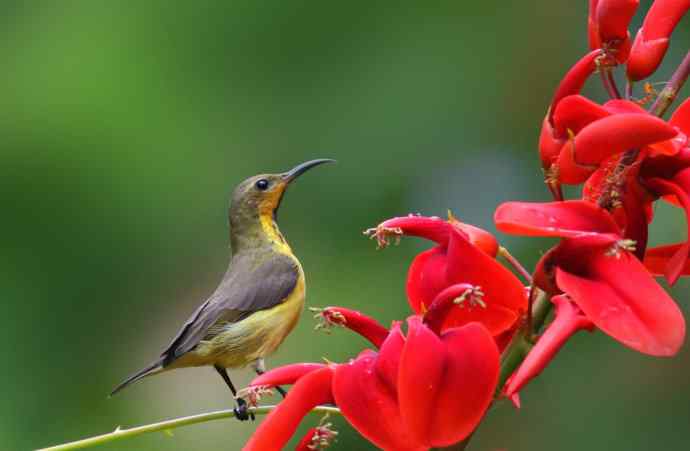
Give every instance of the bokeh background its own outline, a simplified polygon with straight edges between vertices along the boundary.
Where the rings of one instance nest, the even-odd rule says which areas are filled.
[[[493,208],[504,200],[547,200],[534,145],[550,95],[565,70],[586,51],[586,1],[377,2],[269,1],[176,1],[112,2],[35,0],[0,3],[0,292],[2,296],[0,450],[30,449],[172,417],[231,407],[231,397],[211,369],[185,369],[143,381],[110,400],[105,397],[117,382],[155,357],[222,276],[229,255],[226,210],[230,189],[245,177],[260,172],[285,170],[306,159],[329,156],[340,162],[311,171],[290,189],[280,212],[280,224],[308,274],[308,306],[341,305],[361,309],[386,322],[408,314],[403,284],[410,259],[429,244],[411,238],[381,253],[360,232],[387,217],[415,212],[443,215],[449,207],[460,218],[492,230]],[[578,335],[539,379],[525,389],[521,412],[502,402],[494,407],[472,443],[473,450],[611,450],[688,449],[690,434],[690,350],[672,359],[653,359],[625,349],[601,333]],[[239,449],[256,425],[219,421],[114,443],[103,450],[149,450]],[[306,311],[300,325],[270,362],[272,366],[294,361],[347,360],[366,344],[350,333],[317,334]],[[684,217],[671,207],[659,207],[653,229],[655,244],[684,237]],[[553,241],[500,237],[514,253],[530,266]],[[684,52],[690,34],[685,20],[655,81],[665,80]],[[335,450],[372,449],[343,422],[335,418],[340,434]],[[690,283],[681,281],[673,293],[687,313]],[[248,370],[232,372],[241,387],[252,375]],[[586,91],[603,99],[595,82]]]

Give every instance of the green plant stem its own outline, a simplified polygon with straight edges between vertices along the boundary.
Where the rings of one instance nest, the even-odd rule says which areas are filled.
[[[76,441],[45,448],[36,451],[59,451],[80,449],[103,444],[110,442],[140,435],[153,432],[166,431],[185,426],[216,420],[235,417],[232,409],[223,410],[167,420],[156,423],[125,429],[118,427],[112,432]],[[270,413],[276,406],[272,405],[266,406],[259,406],[247,409],[250,412],[259,415]],[[340,414],[340,410],[336,407],[324,406],[320,406],[313,409],[311,413],[329,413]]]
[[[688,52],[681,63],[673,74],[671,78],[664,88],[659,94],[653,105],[651,106],[649,112],[661,118],[676,98],[680,90],[683,86],[690,74],[690,52]]]

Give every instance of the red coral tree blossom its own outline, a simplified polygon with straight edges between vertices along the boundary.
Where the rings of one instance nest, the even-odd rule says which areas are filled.
[[[286,398],[272,411],[246,445],[245,450],[271,450],[285,447],[305,415],[318,405],[333,405],[352,427],[373,444],[385,450],[424,450],[461,443],[452,449],[464,449],[491,404],[508,397],[519,407],[519,393],[554,361],[559,350],[580,330],[601,331],[625,346],[650,356],[667,357],[677,354],[685,339],[685,320],[676,303],[654,277],[663,275],[671,285],[690,270],[690,98],[679,106],[669,120],[662,119],[690,74],[690,52],[660,93],[646,84],[641,98],[635,98],[635,83],[652,75],[661,64],[677,24],[690,7],[689,0],[656,0],[632,39],[629,26],[638,9],[639,0],[590,0],[587,28],[590,51],[576,61],[556,87],[543,120],[538,144],[539,158],[553,202],[507,202],[498,207],[493,218],[499,231],[515,235],[549,237],[559,240],[543,254],[533,271],[527,271],[488,232],[455,219],[411,215],[392,218],[365,232],[383,247],[403,236],[417,236],[433,243],[432,247],[416,256],[409,267],[406,285],[407,301],[413,313],[407,320],[406,332],[396,320],[389,329],[362,313],[342,307],[318,308],[319,328],[346,327],[367,338],[376,350],[366,349],[346,363],[303,363],[284,366],[259,376],[242,392],[251,405],[277,385],[293,385]],[[649,225],[653,220],[653,205],[661,200],[684,209],[689,235],[683,242],[649,248]],[[301,439],[296,449],[322,449],[337,436],[324,419]],[[597,102],[581,94],[584,84],[597,73],[610,99]],[[565,200],[563,185],[582,186],[581,195]],[[622,67],[627,82],[622,94],[616,83],[615,72]],[[500,263],[498,256],[507,260],[512,270]]]

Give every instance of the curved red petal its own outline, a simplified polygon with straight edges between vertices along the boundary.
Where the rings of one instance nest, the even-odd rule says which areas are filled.
[[[613,44],[617,41],[623,41],[628,39],[628,26],[639,4],[639,0],[600,0],[597,5],[596,16],[600,38],[603,43]]]
[[[596,12],[597,8],[598,0],[589,0],[588,21],[588,32],[589,46],[591,50],[601,49],[601,41],[599,33],[597,17]]]
[[[421,253],[416,256],[411,265],[408,271],[408,276],[406,288],[409,304],[413,311],[418,314],[426,311],[437,294],[445,288],[448,284],[446,278],[446,269],[447,257],[445,251],[438,246]]]
[[[655,276],[661,276],[665,275],[668,277],[667,271],[674,256],[677,256],[683,247],[687,247],[687,243],[675,243],[677,244],[666,245],[650,248],[645,252],[644,263],[645,267]],[[682,265],[679,268],[679,275],[690,275],[690,260],[686,258]]]
[[[471,324],[445,332],[440,338],[424,325],[418,317],[408,318],[409,332],[400,362],[398,389],[401,415],[412,436],[419,442],[432,447],[446,446],[457,442],[468,436],[477,425],[491,401],[497,384],[499,369],[499,354],[495,342],[487,330],[479,324]]]
[[[445,220],[438,217],[428,217],[411,215],[409,216],[391,218],[381,223],[379,227],[394,229],[398,229],[405,235],[409,235],[421,237],[435,242],[442,246],[446,245],[449,237],[449,233],[451,229],[455,229],[455,227]]]
[[[516,372],[511,376],[503,392],[507,397],[511,398],[521,390],[530,381],[541,373],[571,336],[581,329],[592,329],[593,323],[583,315],[580,309],[564,296],[554,296],[551,301],[556,305],[555,320],[547,327]]]
[[[523,285],[515,275],[495,260],[483,252],[459,234],[451,235],[448,247],[448,261],[446,272],[448,284],[466,283],[480,287],[484,294],[483,299],[484,305],[471,303],[463,304],[461,308],[452,310],[447,316],[444,328],[460,326],[474,321],[482,323],[494,335],[498,335],[511,327],[522,312],[526,311],[527,303],[526,293]]]
[[[688,98],[679,106],[678,106],[669,120],[669,124],[673,126],[678,127],[685,135],[690,135],[690,98]]]
[[[292,437],[303,417],[313,408],[320,404],[329,403],[333,401],[331,393],[331,383],[333,376],[333,370],[329,367],[324,367],[310,373],[299,379],[284,399],[266,418],[259,426],[242,450],[247,451],[263,451],[273,449],[282,449]]]
[[[637,114],[649,114],[643,107],[638,104],[628,100],[620,99],[611,99],[604,103],[603,106],[604,110],[612,114],[624,114],[628,113]]]
[[[646,182],[648,186],[659,194],[672,195],[676,198],[680,205],[684,210],[686,217],[686,241],[685,245],[679,247],[675,255],[669,259],[665,274],[668,281],[671,285],[675,284],[680,276],[687,261],[690,250],[690,196],[686,190],[690,188],[690,180],[688,180],[689,170],[683,170],[676,175],[673,182],[658,178],[651,179]]]
[[[627,75],[630,80],[635,81],[647,78],[658,68],[668,47],[669,37],[680,20],[690,7],[690,0],[656,0],[651,6],[633,43],[627,63]]]
[[[425,448],[417,443],[406,429],[402,421],[396,395],[395,387],[391,386],[374,370],[377,358],[375,352],[361,355],[356,359],[347,364],[340,365],[336,368],[333,380],[333,392],[336,402],[342,413],[351,425],[364,437],[380,448],[390,450],[421,450]]]
[[[522,202],[509,202],[501,204],[496,210],[494,216],[494,222],[499,230],[506,233],[527,236],[545,236],[571,238],[589,234],[600,234],[619,233],[620,231],[616,223],[607,211],[589,202],[578,200],[544,203]]]
[[[399,362],[402,350],[405,340],[401,330],[401,322],[395,321],[391,327],[390,333],[381,346],[375,365],[375,370],[384,383],[391,387],[396,387],[399,367]]]
[[[408,321],[408,330],[407,339],[401,355],[398,379],[398,395],[401,415],[409,433],[416,442],[431,446],[431,439],[437,415],[433,414],[437,411],[436,400],[438,395],[446,361],[446,347],[438,336],[423,324],[420,317],[410,317]]]
[[[567,136],[556,136],[556,132],[550,120],[549,114],[547,114],[543,121],[538,144],[542,167],[545,171],[550,169],[553,164],[557,161],[559,154]]]
[[[273,387],[281,385],[288,385],[293,384],[298,380],[307,374],[325,367],[325,364],[317,363],[298,363],[296,364],[291,364],[271,369],[263,374],[258,376],[251,381],[250,386],[264,386]]]
[[[440,333],[442,324],[445,322],[450,311],[454,308],[460,308],[456,301],[463,296],[468,298],[466,300],[469,304],[474,288],[473,284],[461,283],[449,286],[440,292],[429,305],[428,310],[423,316],[423,321],[430,329],[436,333]]]
[[[597,68],[596,59],[603,54],[600,48],[592,51],[580,59],[566,74],[559,84],[554,94],[550,107],[550,112],[549,121],[553,124],[553,115],[558,104],[564,97],[579,93],[587,79]]]
[[[574,159],[577,164],[584,166],[596,166],[609,157],[631,149],[638,149],[657,142],[670,139],[677,135],[677,131],[670,125],[663,120],[654,116],[634,113],[626,113],[608,116],[586,126],[574,139]]]
[[[561,268],[556,269],[556,277],[557,283],[596,325],[600,329],[622,343],[643,353],[660,356],[674,355],[683,343],[685,332],[685,321],[676,304],[646,270],[640,261],[629,253],[621,251],[618,256],[608,255],[604,250],[587,254],[586,272],[582,274],[571,273]]]
[[[321,311],[321,315],[326,318],[326,320],[347,328],[357,333],[368,340],[375,346],[379,348],[388,335],[390,331],[373,318],[363,314],[358,311],[341,307],[326,307]]]
[[[493,398],[497,385],[499,373],[499,352],[495,342],[485,327],[477,323],[472,323],[460,328],[449,329],[440,337],[446,347],[446,363],[435,402],[435,408],[440,412],[452,412],[452,415],[435,415],[430,445],[435,447],[448,446],[464,439],[476,428]]]
[[[451,217],[448,221],[466,234],[468,240],[475,246],[482,250],[483,252],[492,257],[496,257],[499,246],[498,242],[492,234],[478,227],[469,224],[463,223]]]
[[[579,133],[585,126],[597,120],[610,115],[610,113],[600,105],[580,95],[572,95],[563,98],[559,103],[553,116],[554,126],[558,137],[567,138],[569,131],[575,134]]]

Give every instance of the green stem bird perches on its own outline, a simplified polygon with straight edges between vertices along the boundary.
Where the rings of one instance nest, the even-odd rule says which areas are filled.
[[[153,432],[164,432],[181,427],[211,421],[235,417],[235,412],[231,409],[227,409],[168,420],[142,426],[125,429],[118,427],[112,432],[76,441],[40,449],[36,451],[61,451],[81,449],[103,444],[114,441]],[[260,415],[270,413],[276,406],[269,405],[267,406],[250,407],[248,411],[256,415]],[[337,407],[321,406],[312,410],[312,413],[323,413],[327,414],[334,413],[341,413]]]

